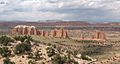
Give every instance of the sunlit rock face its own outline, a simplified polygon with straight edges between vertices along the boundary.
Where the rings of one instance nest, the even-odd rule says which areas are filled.
[[[39,36],[40,33],[36,28],[35,26],[29,26],[23,25],[19,25],[15,27],[12,29],[12,34],[27,35],[37,35],[38,34]]]
[[[19,35],[35,35],[44,36],[48,36],[48,32],[42,30],[38,30],[35,26],[31,26],[21,25],[17,25],[19,26],[15,26],[12,30],[12,32],[11,30],[12,34]]]
[[[51,30],[51,36],[54,37],[67,38],[68,38],[68,35],[67,30],[61,29],[53,29],[55,30]]]

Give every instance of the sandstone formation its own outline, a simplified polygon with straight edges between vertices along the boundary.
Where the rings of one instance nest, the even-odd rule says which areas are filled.
[[[19,25],[13,28],[15,29],[12,29],[12,34],[25,35],[35,35],[39,34],[39,32],[36,28],[35,26],[29,26],[23,25]]]
[[[106,40],[106,37],[104,32],[100,31],[95,31],[94,39],[95,37],[95,39],[99,39]]]
[[[96,30],[97,31],[93,32],[91,38],[87,39],[89,38],[85,38],[83,33],[81,33],[80,39],[83,40],[106,40],[106,36],[104,32]]]
[[[40,37],[41,36],[48,37],[49,35],[48,31],[46,31],[42,30],[41,33]]]
[[[61,29],[55,29],[51,31],[51,36],[54,37],[67,38],[68,36],[67,30]]]

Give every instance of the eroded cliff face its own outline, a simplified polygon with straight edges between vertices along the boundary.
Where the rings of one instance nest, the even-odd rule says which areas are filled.
[[[12,30],[12,34],[27,35],[37,35],[37,31],[38,31],[35,26],[31,26],[21,25],[17,25],[19,26],[15,26]]]
[[[67,38],[68,36],[67,30],[61,29],[56,29],[48,31],[42,30],[37,29],[35,26],[31,26],[21,25],[17,25],[19,26],[15,26],[11,31],[12,34],[23,35],[35,35],[47,37],[49,36],[54,37]]]
[[[59,37],[64,38],[68,38],[68,34],[67,30],[61,29],[55,29],[51,31],[51,36],[54,37]]]

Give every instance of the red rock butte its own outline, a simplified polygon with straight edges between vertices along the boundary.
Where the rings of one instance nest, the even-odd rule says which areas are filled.
[[[106,40],[106,36],[104,32],[99,30],[97,30],[92,33],[92,37],[88,39],[83,36],[85,35],[81,33],[81,35],[80,39],[83,40]]]

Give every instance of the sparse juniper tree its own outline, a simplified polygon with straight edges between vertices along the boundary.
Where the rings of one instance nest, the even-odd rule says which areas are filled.
[[[66,59],[63,60],[61,56],[58,54],[56,54],[52,59],[52,63],[55,64],[64,64],[66,60]]]
[[[9,43],[15,41],[11,38],[7,36],[1,36],[0,39],[0,43],[6,46],[9,44],[11,44]]]
[[[14,39],[18,41],[24,42],[25,38],[22,36],[15,36]]]
[[[50,47],[48,47],[47,49],[46,47],[47,53],[47,54],[49,57],[53,57],[51,56],[55,55],[55,51],[54,48]]]
[[[25,43],[23,43],[16,45],[15,50],[15,52],[14,50],[15,54],[19,54],[23,53],[28,52],[31,50],[31,46],[30,45]]]
[[[30,41],[33,41],[32,37],[28,35],[27,37],[25,34],[24,39],[25,37],[25,42],[30,43]]]
[[[0,53],[2,57],[6,57],[11,55],[11,50],[10,50],[6,47],[2,47],[4,48],[0,48]]]

